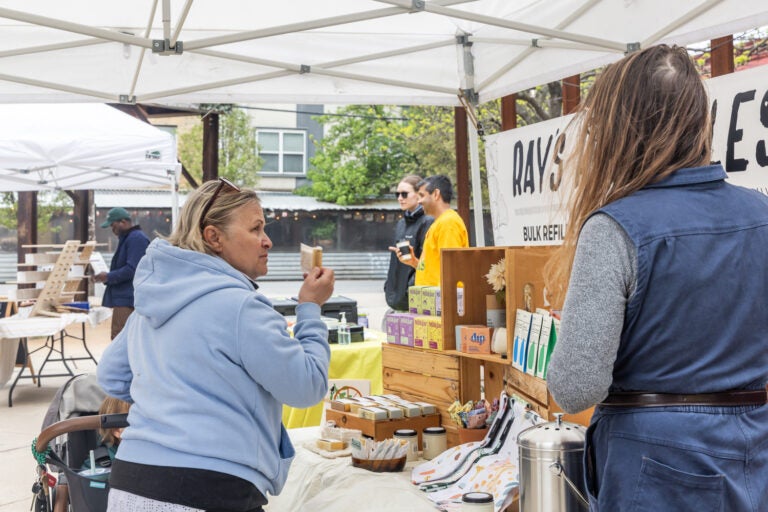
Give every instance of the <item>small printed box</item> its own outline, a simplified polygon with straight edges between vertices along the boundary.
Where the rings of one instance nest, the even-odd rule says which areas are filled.
[[[367,419],[376,421],[381,420],[385,420],[388,418],[388,414],[386,410],[382,408],[378,407],[364,407],[359,409],[358,413],[359,417]]]
[[[536,371],[535,375],[540,378],[546,379],[549,360],[557,340],[557,332],[559,328],[559,320],[554,318],[548,319],[544,319],[551,323],[549,335],[547,344],[542,338],[539,347],[539,354],[538,354]]]
[[[414,319],[414,347],[421,348],[428,348],[429,328],[430,317],[426,316],[416,316]]]
[[[468,325],[461,328],[461,336],[462,340],[461,344],[462,352],[468,353],[487,354],[491,352],[490,348],[493,331],[493,328],[482,325]]]
[[[422,307],[422,302],[421,291],[424,286],[410,286],[408,290],[409,312],[415,314],[420,314]]]
[[[402,313],[399,317],[399,344],[410,346],[414,346],[414,322],[416,315],[409,313]]]
[[[427,317],[429,326],[428,331],[428,340],[426,348],[437,350],[443,350],[444,346],[443,342],[442,327],[442,318],[433,316]]]
[[[544,318],[542,314],[534,313],[532,315],[530,331],[528,343],[526,364],[525,367],[525,373],[532,375],[535,375],[537,358],[539,349],[540,338],[542,331],[542,326]]]
[[[436,286],[427,286],[422,288],[421,293],[421,313],[425,315],[434,316],[438,316],[438,302],[440,294],[440,288]]]
[[[390,313],[385,316],[385,326],[387,343],[394,344],[400,344],[400,318],[399,314],[394,313]]]
[[[532,320],[532,313],[521,309],[517,309],[516,314],[515,326],[513,344],[513,355],[512,366],[525,373],[525,369],[527,362],[527,352]]]

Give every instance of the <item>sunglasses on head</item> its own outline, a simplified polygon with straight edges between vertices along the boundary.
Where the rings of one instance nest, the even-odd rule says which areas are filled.
[[[396,197],[399,197],[404,199],[408,197],[410,193],[411,192],[405,191],[396,191],[395,193]]]
[[[221,194],[224,188],[228,188],[229,189],[228,193],[236,193],[242,191],[239,187],[225,178],[218,178],[218,185],[211,196],[206,203],[202,211],[199,225],[201,232],[204,230],[206,216],[215,202],[216,198]]]

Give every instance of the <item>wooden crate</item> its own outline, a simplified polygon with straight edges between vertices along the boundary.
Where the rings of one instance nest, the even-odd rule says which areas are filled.
[[[422,432],[425,427],[440,426],[440,414],[434,414],[407,418],[382,420],[376,421],[360,417],[352,413],[328,409],[326,411],[326,419],[330,421],[335,421],[337,426],[359,430],[365,435],[372,438],[377,441],[392,438],[396,430],[401,429],[413,429],[417,431],[418,437],[419,449],[422,450]]]
[[[452,403],[460,399],[460,360],[456,353],[412,348],[407,346],[384,344],[382,354],[384,392],[398,395],[407,400],[417,402],[427,402],[436,406],[441,419],[441,424],[446,428],[449,447],[458,443],[457,429],[447,412]]]

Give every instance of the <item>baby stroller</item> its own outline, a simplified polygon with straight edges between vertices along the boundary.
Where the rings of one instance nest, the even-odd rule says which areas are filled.
[[[32,509],[36,512],[105,512],[107,508],[107,497],[109,489],[108,474],[90,478],[80,472],[83,461],[87,460],[91,451],[99,447],[98,428],[119,428],[127,426],[127,414],[98,415],[99,408],[106,395],[100,388],[93,373],[73,377],[58,390],[44,418],[41,432],[33,443],[33,454],[38,461],[38,479],[33,486],[34,499]],[[106,461],[97,457],[97,465],[109,465],[109,458],[106,454]]]

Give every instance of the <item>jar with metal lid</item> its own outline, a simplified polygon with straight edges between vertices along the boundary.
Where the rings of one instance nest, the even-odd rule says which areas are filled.
[[[554,422],[542,423],[522,431],[518,436],[520,475],[520,512],[581,512],[589,506],[584,496],[583,454],[585,445],[586,428],[581,425],[562,421],[562,413],[556,413]]]
[[[470,492],[462,495],[461,512],[494,512],[494,508],[493,495],[485,492]]]
[[[408,442],[406,462],[409,462],[418,459],[418,434],[416,430],[412,429],[399,429],[394,431],[394,438],[404,440]]]
[[[427,427],[422,430],[422,442],[423,448],[422,457],[427,460],[431,460],[447,449],[447,438],[446,429],[443,427],[437,426],[439,427]]]

